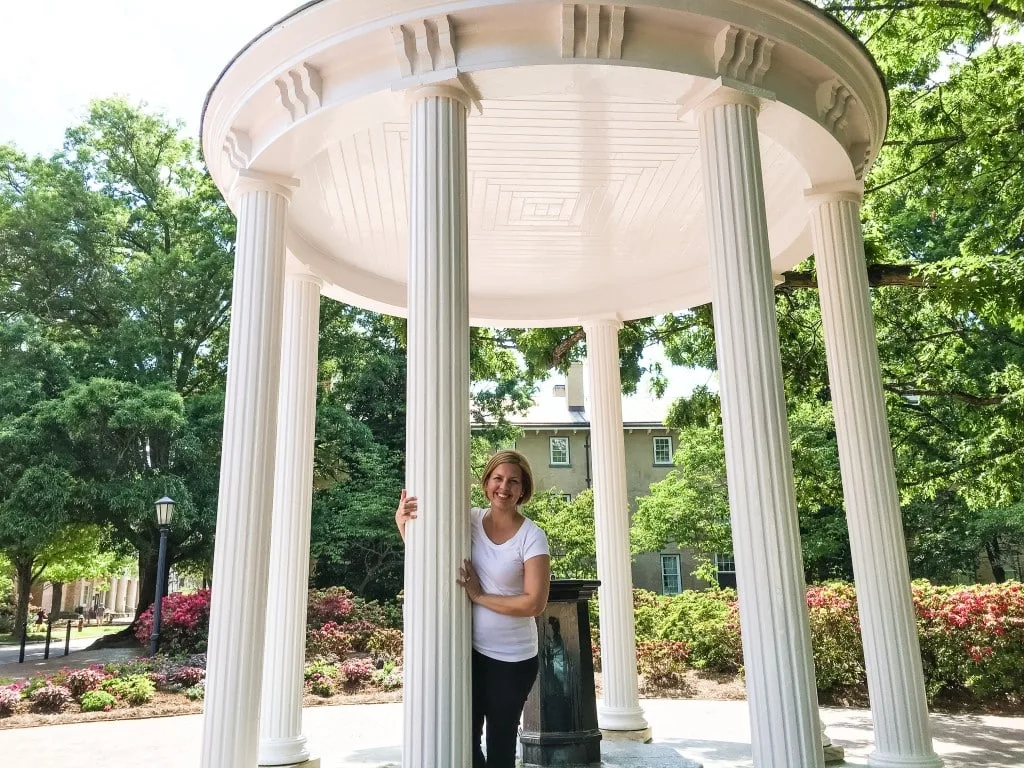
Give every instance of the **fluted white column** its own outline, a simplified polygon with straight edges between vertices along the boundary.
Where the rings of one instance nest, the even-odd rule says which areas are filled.
[[[239,204],[219,494],[213,573],[213,582],[201,759],[202,768],[251,768],[257,764],[257,752],[273,488],[284,281],[286,217],[290,191],[287,180],[275,180],[243,172],[233,192]]]
[[[404,768],[464,767],[470,765],[470,604],[456,581],[462,559],[469,556],[468,491],[466,476],[469,459],[469,364],[466,131],[467,106],[463,92],[451,88],[431,87],[418,90],[411,99],[410,155],[410,248],[408,298],[407,443],[406,478],[408,492],[419,497],[419,517],[407,527],[405,566]]]
[[[733,541],[736,565],[743,647],[755,766],[823,766],[815,685],[774,298],[757,126],[758,102],[752,96],[723,88],[700,106],[699,121],[706,215],[709,223],[713,310],[720,381]]]
[[[321,279],[305,272],[289,272],[286,276],[274,496],[267,603],[266,636],[263,665],[263,690],[260,717],[259,765],[319,765],[319,760],[311,761],[302,730],[302,704],[312,496],[319,316]]]
[[[875,750],[868,763],[877,768],[902,767],[929,768],[942,765],[932,746],[906,551],[879,365],[859,214],[861,193],[860,184],[810,191],[811,219],[826,350],[859,611],[875,737]]]
[[[598,590],[603,698],[597,713],[601,729],[615,731],[645,731],[649,728],[638,700],[635,629],[633,608],[629,524],[629,504],[626,483],[618,335],[621,324],[617,319],[588,319],[583,322],[587,345],[590,404],[589,408],[597,568],[601,586]]]

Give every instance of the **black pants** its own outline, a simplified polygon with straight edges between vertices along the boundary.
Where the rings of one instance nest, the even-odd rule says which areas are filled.
[[[538,673],[538,657],[518,662],[503,662],[485,656],[474,650],[472,654],[472,672],[473,768],[514,768],[517,732],[524,705]],[[487,759],[481,750],[481,739],[486,721]]]

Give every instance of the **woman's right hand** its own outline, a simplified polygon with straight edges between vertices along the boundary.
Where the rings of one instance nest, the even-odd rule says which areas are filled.
[[[408,522],[417,518],[418,506],[418,500],[416,496],[407,496],[407,492],[404,488],[401,493],[395,516],[396,524],[403,542],[405,541],[405,529]]]

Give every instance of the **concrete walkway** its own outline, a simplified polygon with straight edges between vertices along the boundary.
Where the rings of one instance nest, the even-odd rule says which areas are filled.
[[[198,768],[201,715],[142,720],[97,722],[0,731],[0,754],[4,765],[30,765],[34,768],[57,768],[85,764],[123,768]],[[612,765],[681,768],[698,764],[710,768],[734,768],[751,765],[747,710],[745,701],[642,700],[656,739],[640,759],[623,760],[620,748],[611,746],[608,757]],[[373,768],[401,762],[401,704],[312,707],[304,712],[305,731],[314,755],[322,758],[322,768]],[[932,715],[937,752],[944,758],[946,768],[1019,768],[1024,765],[1024,718]],[[872,742],[870,714],[864,710],[826,709],[821,713],[833,741],[846,747],[847,765],[866,765]]]

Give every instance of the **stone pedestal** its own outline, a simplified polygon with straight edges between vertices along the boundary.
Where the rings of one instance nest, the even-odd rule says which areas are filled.
[[[538,677],[524,707],[522,732],[523,762],[526,767],[555,766],[562,768],[598,768],[601,763],[601,734],[598,724],[588,604],[600,582],[581,580],[552,580],[547,608],[537,619],[540,663]]]

